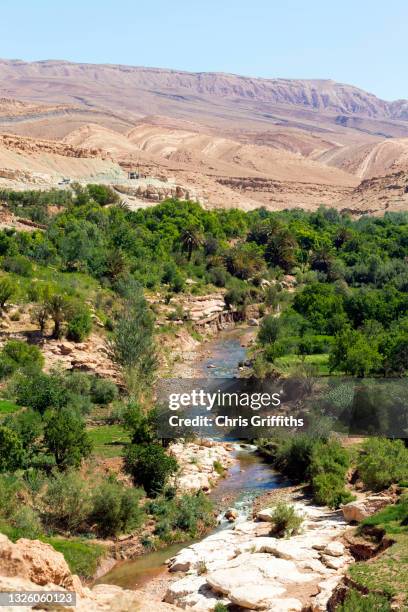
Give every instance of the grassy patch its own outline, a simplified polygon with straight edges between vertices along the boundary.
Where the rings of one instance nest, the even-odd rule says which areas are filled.
[[[349,575],[358,585],[370,591],[390,598],[398,595],[398,601],[408,604],[408,499],[405,495],[398,504],[388,506],[374,515],[364,520],[360,528],[364,531],[364,526],[374,526],[384,530],[387,535],[392,537],[395,543],[381,554],[368,562],[359,562],[349,567]]]
[[[318,375],[325,375],[329,374],[329,355],[325,353],[318,354],[306,355],[304,359],[294,354],[285,355],[276,359],[275,362],[276,367],[285,372],[290,372],[294,368],[304,364],[316,366]]]
[[[349,570],[349,574],[356,583],[372,592],[382,594],[389,598],[397,595],[402,598],[407,602],[408,600],[408,534],[400,534],[395,536],[396,543],[374,559],[368,562],[358,562],[350,566]]]
[[[93,444],[93,450],[95,455],[106,457],[113,457],[122,455],[123,446],[129,442],[130,438],[129,433],[120,425],[114,424],[112,425],[105,425],[92,428],[87,431]]]
[[[5,414],[10,414],[18,411],[22,408],[13,402],[9,400],[0,399],[0,415]]]
[[[92,578],[95,573],[100,560],[106,555],[106,548],[102,545],[91,543],[79,538],[66,539],[57,537],[40,537],[41,541],[52,545],[55,550],[62,553],[72,573],[77,574],[83,578],[87,579]]]

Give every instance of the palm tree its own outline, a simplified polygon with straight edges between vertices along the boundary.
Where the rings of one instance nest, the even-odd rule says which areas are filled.
[[[296,255],[295,251],[298,246],[296,239],[287,228],[283,228],[272,234],[268,241],[265,254],[267,261],[274,266],[280,266],[285,272],[289,272],[293,268],[296,263]]]
[[[181,240],[183,249],[187,251],[188,255],[188,261],[192,260],[191,259],[193,250],[197,249],[201,246],[203,242],[203,238],[199,228],[196,226],[189,226],[182,231],[181,236]]]

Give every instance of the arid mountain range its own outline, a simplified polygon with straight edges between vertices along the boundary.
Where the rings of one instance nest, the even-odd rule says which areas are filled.
[[[172,70],[110,65],[75,64],[63,61],[26,62],[0,59],[0,133],[23,137],[0,139],[0,172],[15,170],[78,178],[81,162],[85,179],[94,165],[96,175],[117,176],[117,171],[139,168],[147,176],[173,179],[192,188],[208,205],[253,208],[262,204],[272,209],[299,206],[313,208],[322,203],[358,212],[408,209],[408,100],[387,102],[358,88],[328,80],[259,79],[219,73],[191,73]],[[63,157],[72,159],[65,169]]]

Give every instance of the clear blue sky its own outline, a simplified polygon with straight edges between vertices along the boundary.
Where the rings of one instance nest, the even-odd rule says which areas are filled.
[[[79,62],[106,63],[153,66],[198,71],[221,71],[252,76],[298,78],[329,78],[359,86],[386,99],[408,98],[408,0],[152,0],[148,1],[132,0],[0,0],[0,57],[27,60],[50,59],[65,59]]]

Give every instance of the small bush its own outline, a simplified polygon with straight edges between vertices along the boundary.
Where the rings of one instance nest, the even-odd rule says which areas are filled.
[[[337,508],[341,505],[351,501],[356,498],[348,491],[344,488],[344,477],[338,474],[329,472],[316,475],[312,480],[313,494],[315,502],[321,505],[326,505],[332,508]]]
[[[222,464],[217,460],[216,459],[213,463],[214,471],[215,469],[216,473],[220,475],[220,476],[224,476],[226,471]]]
[[[314,445],[317,441],[310,436],[300,435],[292,438],[283,440],[276,449],[275,460],[276,467],[290,478],[299,482],[305,481],[308,478],[311,459]]]
[[[299,514],[297,514],[294,506],[279,502],[274,508],[271,517],[273,523],[272,534],[278,537],[289,537],[298,533],[304,518]]]
[[[158,444],[154,444],[139,445],[133,444],[128,447],[125,456],[125,469],[132,477],[136,485],[142,485],[149,496],[155,496],[163,489],[169,476],[177,470],[178,465],[175,458],[167,455],[163,447]]]
[[[225,287],[227,281],[230,276],[227,272],[224,267],[218,266],[220,267],[215,267],[210,270],[208,277],[211,283],[218,287]]]
[[[11,472],[23,467],[25,460],[25,453],[21,439],[17,433],[10,428],[0,424],[0,472],[5,472],[9,471]]]
[[[6,304],[10,299],[15,292],[15,287],[13,282],[8,278],[0,278],[0,311],[4,310]]]
[[[196,494],[185,494],[179,497],[173,497],[169,498],[166,494],[148,502],[145,508],[147,513],[152,514],[156,517],[158,521],[155,531],[155,535],[166,541],[170,540],[175,541],[177,538],[177,532],[183,532],[182,538],[185,539],[185,534],[192,538],[197,537],[209,527],[214,525],[214,520],[213,507],[211,502],[202,491]]]
[[[69,317],[67,329],[67,338],[75,342],[82,342],[88,337],[92,330],[92,321],[89,309],[84,306],[76,308],[73,314]]]
[[[91,391],[91,399],[93,403],[99,404],[106,405],[112,402],[116,399],[118,395],[118,391],[117,387],[111,380],[96,377],[92,380]]]
[[[225,604],[219,603],[217,603],[214,608],[214,612],[228,612],[229,609],[228,608]]]
[[[78,531],[87,520],[91,511],[91,502],[89,488],[81,477],[76,472],[68,472],[66,473],[57,473],[49,479],[48,484],[42,498],[44,506],[44,520],[47,525],[54,529],[61,530]]]
[[[378,491],[384,489],[392,484],[408,479],[408,450],[401,440],[391,440],[384,438],[371,438],[364,443],[362,448],[362,452],[358,460],[357,465],[358,472],[365,485],[371,489]]]
[[[36,367],[41,368],[45,362],[42,354],[38,347],[19,340],[9,340],[4,346],[0,353],[0,377],[3,378],[9,376],[14,373],[17,369],[27,367]]]
[[[24,485],[19,479],[14,476],[6,475],[0,475],[0,517],[4,518],[8,518],[12,516],[17,512],[21,505],[20,496],[21,498],[21,493],[24,489]]]
[[[42,534],[42,525],[38,514],[35,510],[28,506],[21,506],[13,516],[11,522],[13,526],[19,533],[19,537],[24,537],[30,539],[36,539]]]
[[[143,513],[139,506],[141,495],[140,491],[125,487],[118,482],[108,481],[100,485],[93,494],[93,508],[91,516],[92,523],[96,523],[96,528],[99,534],[103,537],[111,536],[130,531],[137,527],[141,524]]]
[[[66,393],[62,385],[59,377],[39,371],[31,371],[28,373],[17,373],[11,384],[10,393],[15,397],[18,404],[22,406],[31,408],[43,414],[48,407],[60,407],[66,404]]]
[[[25,257],[21,255],[17,255],[12,257],[6,257],[3,261],[2,266],[5,271],[16,274],[20,276],[27,277],[31,277],[33,273],[32,265],[30,261]]]

